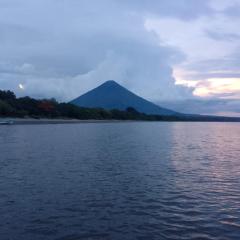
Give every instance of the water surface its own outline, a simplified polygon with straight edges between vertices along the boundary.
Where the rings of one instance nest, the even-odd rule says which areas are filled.
[[[142,239],[146,240],[185,239],[240,240],[240,123],[190,123],[136,122],[134,123],[102,123],[58,125],[38,125],[0,126],[0,240],[79,240],[83,239],[126,240]]]

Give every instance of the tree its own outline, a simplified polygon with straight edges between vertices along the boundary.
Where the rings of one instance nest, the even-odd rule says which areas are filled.
[[[0,101],[0,115],[5,116],[7,116],[13,114],[14,110],[9,104],[1,100]]]
[[[127,107],[126,110],[128,113],[139,114],[139,113],[135,108],[131,107]]]
[[[15,100],[16,98],[15,94],[12,92],[8,90],[9,91],[4,91],[0,90],[0,99],[3,100]]]

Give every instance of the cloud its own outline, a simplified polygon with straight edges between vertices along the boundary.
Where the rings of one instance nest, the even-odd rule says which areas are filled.
[[[240,61],[239,51],[240,45],[240,36],[238,33],[238,27],[240,23],[240,18],[238,19],[230,15],[225,14],[225,11],[231,7],[236,6],[237,1],[211,1],[210,6],[216,11],[210,15],[204,15],[191,21],[184,21],[183,19],[154,17],[148,18],[145,22],[146,29],[156,33],[160,41],[164,43],[168,46],[174,47],[185,53],[186,57],[184,61],[174,66],[174,75],[177,85],[189,86],[193,90],[193,95],[205,97],[230,98],[240,98],[240,91],[239,87],[240,77],[239,67]]]
[[[238,40],[240,39],[240,35],[236,33],[230,33],[218,32],[214,30],[207,30],[206,32],[208,36],[214,40],[219,41],[233,41]]]
[[[194,114],[216,115],[223,116],[229,116],[240,117],[240,100],[224,99],[186,99],[188,100],[176,101],[162,101],[156,102],[159,104],[167,108],[169,108],[179,112]]]
[[[195,1],[197,0],[180,0],[176,1],[172,0],[150,0],[152,1],[146,0],[141,0],[141,3],[137,0],[122,0],[121,3],[124,3],[127,8],[127,9],[144,14],[147,16],[155,15],[156,16],[164,17],[168,17],[180,19],[187,21],[190,20],[195,19],[203,15],[208,15],[212,13],[213,12],[211,6],[208,5],[209,1],[207,0]]]
[[[219,12],[223,12],[230,8],[238,6],[240,6],[240,4],[239,0],[211,0],[210,3],[211,8],[213,8],[215,10]]]
[[[186,21],[177,19],[169,18],[150,18],[146,20],[145,24],[146,28],[150,31],[154,31],[158,36],[160,41],[165,43],[169,46],[173,46],[180,49],[182,51],[187,55],[187,59],[190,63],[203,60],[213,59],[221,59],[229,54],[234,53],[235,49],[239,46],[239,35],[237,34],[238,30],[238,25],[233,23],[231,20],[222,15],[216,15],[214,16],[206,16],[196,19],[192,21]]]
[[[182,61],[184,54],[171,47],[162,46],[154,34],[147,31],[144,26],[146,0],[141,4],[134,3],[104,0],[100,2],[94,1],[66,1],[62,0],[58,1],[38,1],[20,0],[16,6],[14,0],[10,0],[6,8],[0,10],[0,27],[3,31],[0,40],[0,49],[1,53],[0,60],[0,88],[8,88],[16,91],[20,96],[26,94],[35,97],[55,97],[60,100],[69,100],[109,79],[114,79],[137,93],[150,99],[167,98],[180,98],[191,95],[191,92],[183,87],[176,87],[174,78],[172,76],[172,64]],[[186,6],[183,1],[174,8],[174,12],[185,11]],[[163,11],[170,5],[166,0],[162,2]],[[24,91],[19,91],[19,83],[24,85]],[[149,4],[148,12],[154,11]],[[170,15],[175,14],[171,11]]]
[[[0,52],[0,88],[15,90],[19,96],[28,95],[39,98],[48,97],[54,97],[61,101],[67,101],[77,96],[109,79],[114,79],[138,94],[151,100],[157,101],[161,99],[179,99],[194,98],[193,92],[200,86],[207,86],[208,79],[223,78],[239,78],[239,57],[236,53],[239,48],[238,19],[231,14],[231,10],[238,2],[234,0],[222,1],[171,0],[153,1],[104,0],[100,1],[86,0],[35,0],[1,0],[0,5]],[[214,95],[216,97],[222,97],[230,92]],[[176,85],[176,81],[183,82],[187,84]],[[176,75],[179,69],[185,74]],[[19,84],[24,85],[24,90],[19,88]],[[237,96],[236,93],[229,93],[233,96]]]

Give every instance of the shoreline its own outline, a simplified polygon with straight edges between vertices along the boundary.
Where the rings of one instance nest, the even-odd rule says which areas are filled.
[[[8,125],[34,125],[53,124],[68,124],[87,123],[106,123],[129,122],[133,122],[133,120],[100,120],[90,119],[86,120],[72,119],[36,119],[28,118],[30,119],[12,118],[0,118],[0,122],[3,121],[11,121],[12,123]]]
[[[73,119],[52,119],[42,118],[38,119],[30,118],[23,119],[25,118],[11,118],[7,117],[9,118],[0,118],[0,126],[3,125],[36,125],[57,124],[70,124],[91,123],[112,123],[139,122],[214,122],[212,123],[221,122],[240,122],[240,119],[229,119],[204,119],[178,120],[167,120],[157,121],[137,120],[116,120],[112,119],[106,120],[86,119],[87,120]],[[7,124],[1,124],[1,122],[10,122]]]

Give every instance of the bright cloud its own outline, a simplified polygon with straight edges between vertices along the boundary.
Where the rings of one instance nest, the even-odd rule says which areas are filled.
[[[240,98],[240,78],[211,78],[204,81],[202,81],[198,82],[195,89],[193,93],[194,95],[202,97],[206,97],[219,96],[223,98]]]
[[[186,55],[185,60],[179,64],[173,65],[173,75],[176,81],[176,85],[182,85],[193,89],[193,95],[203,97],[215,97],[224,98],[228,97],[233,98],[239,97],[239,92],[240,72],[235,67],[240,64],[240,57],[236,54],[240,48],[240,34],[238,34],[238,30],[240,23],[240,18],[232,17],[222,12],[231,6],[240,5],[240,1],[228,1],[222,0],[220,1],[211,1],[210,6],[216,10],[214,14],[200,17],[191,21],[186,21],[182,19],[175,19],[167,17],[161,18],[155,16],[151,18],[146,19],[145,23],[145,27],[148,31],[153,32],[158,36],[160,42],[180,50]]]

